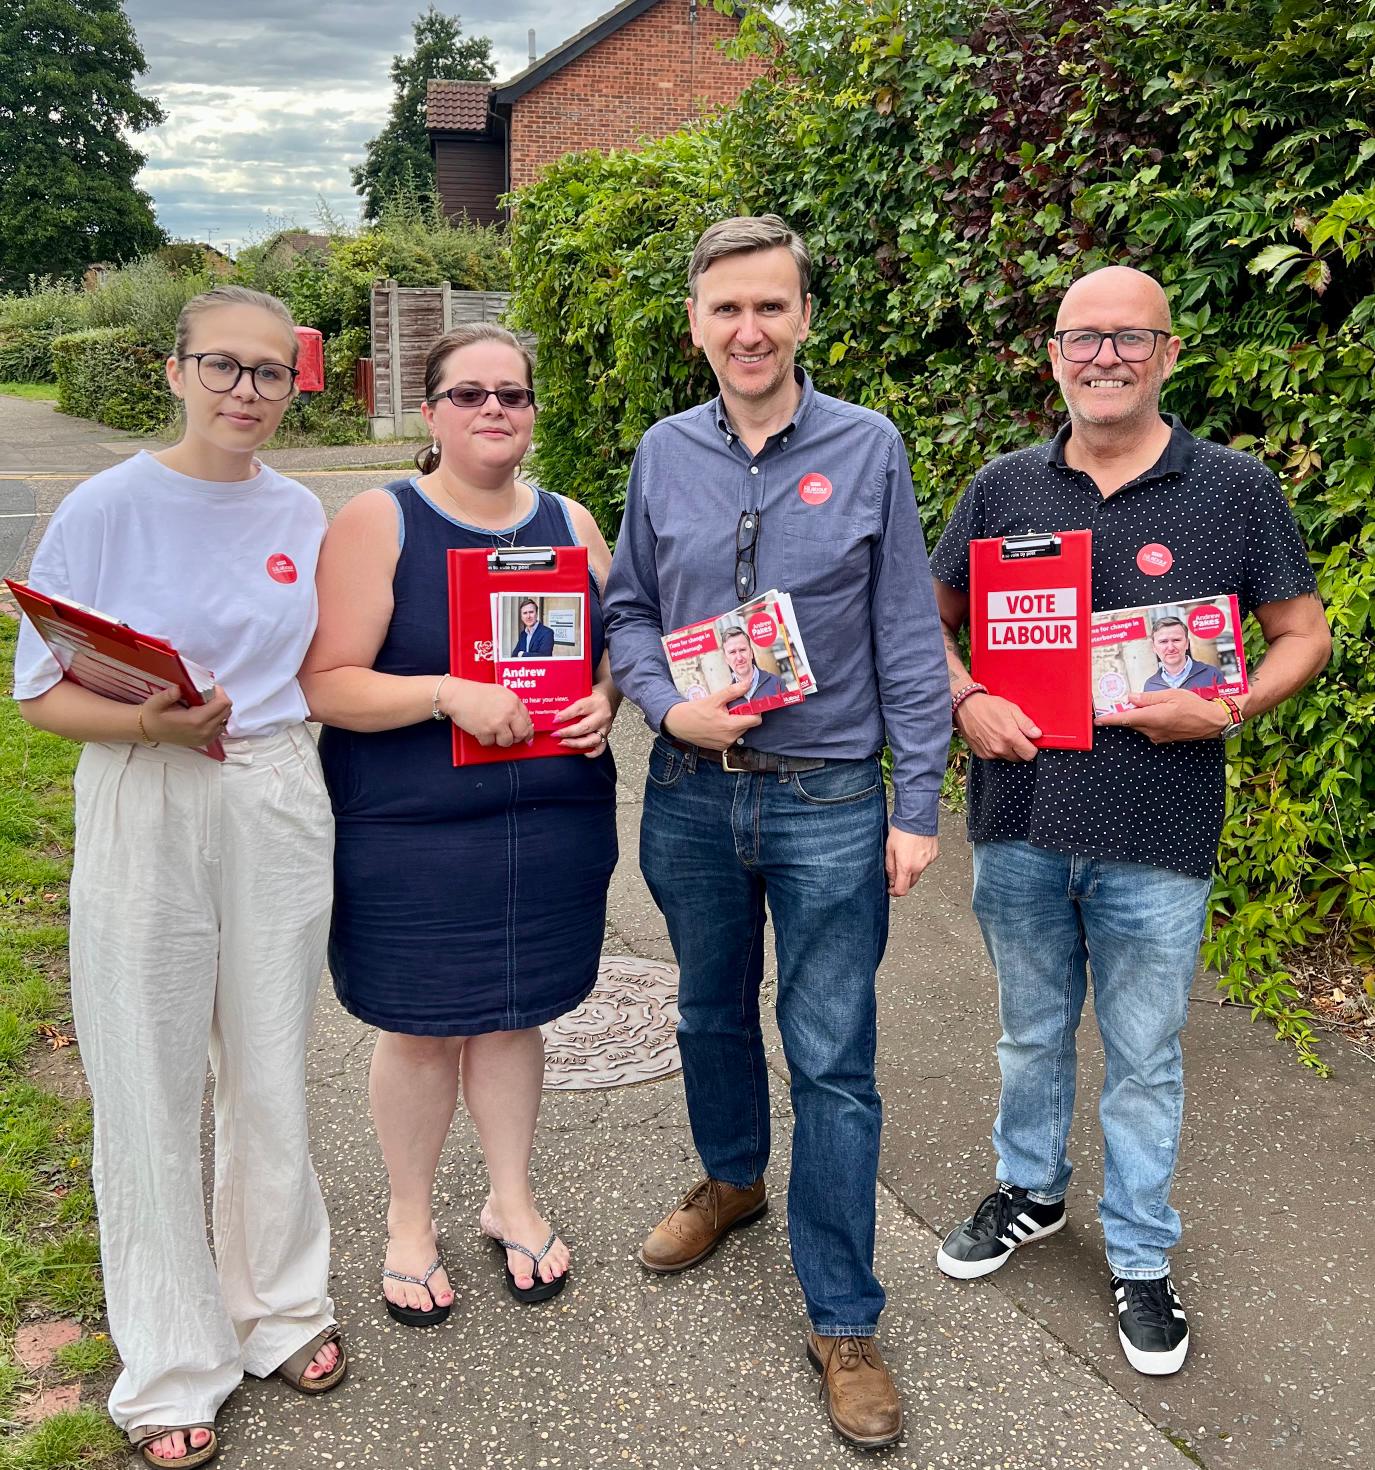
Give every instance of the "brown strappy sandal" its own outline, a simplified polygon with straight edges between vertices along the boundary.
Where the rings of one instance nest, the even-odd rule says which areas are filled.
[[[296,1391],[309,1395],[327,1392],[337,1386],[346,1375],[348,1367],[347,1351],[341,1330],[336,1323],[318,1333],[275,1369],[274,1373]],[[321,1348],[331,1342],[338,1342],[339,1357],[334,1370],[317,1378],[306,1378],[306,1371]]]
[[[166,1470],[188,1470],[206,1464],[218,1454],[218,1443],[213,1422],[170,1426],[148,1424],[126,1431],[131,1446],[147,1464]],[[179,1432],[186,1436],[187,1453],[179,1457],[161,1457],[153,1455],[148,1446],[167,1435]],[[191,1446],[190,1434],[197,1429],[209,1430],[210,1438],[206,1444],[198,1448]]]

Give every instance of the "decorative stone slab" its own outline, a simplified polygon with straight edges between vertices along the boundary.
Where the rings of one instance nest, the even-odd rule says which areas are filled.
[[[596,987],[579,1008],[542,1027],[545,1043],[545,1090],[594,1090],[663,1079],[679,1071],[681,1064],[676,1040],[678,973],[676,966],[635,956],[602,955]]]

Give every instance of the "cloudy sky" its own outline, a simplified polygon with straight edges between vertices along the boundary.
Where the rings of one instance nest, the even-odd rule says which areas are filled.
[[[313,225],[321,197],[333,212],[352,222],[359,202],[349,183],[349,167],[361,160],[367,141],[383,127],[393,94],[388,71],[393,55],[411,49],[413,24],[427,0],[167,0],[127,0],[125,5],[149,64],[140,89],[161,101],[168,121],[135,139],[148,161],[138,183],[153,196],[161,225],[174,237],[207,240],[231,252],[285,224]],[[490,36],[500,80],[527,65],[527,29],[534,27],[541,57],[613,5],[615,0],[562,0],[555,6],[536,0],[436,0],[440,9],[461,15],[464,34]]]

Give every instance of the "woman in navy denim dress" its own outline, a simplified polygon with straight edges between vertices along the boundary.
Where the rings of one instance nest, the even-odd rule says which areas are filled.
[[[522,1302],[547,1300],[567,1283],[568,1250],[534,1205],[528,1171],[542,1083],[542,1024],[579,1005],[595,983],[616,846],[614,768],[606,742],[618,701],[604,655],[599,595],[611,557],[594,520],[583,508],[515,478],[530,441],[534,412],[530,358],[515,337],[497,326],[460,327],[439,341],[427,357],[425,417],[435,443],[417,458],[422,475],[362,494],[339,513],[322,549],[319,574],[320,628],[301,678],[313,715],[325,725],[320,748],[336,818],[336,894],[329,957],[337,995],[351,1013],[379,1029],[370,1076],[372,1110],[391,1185],[383,1292],[391,1316],[414,1327],[437,1324],[448,1315],[454,1295],[440,1258],[431,1205],[434,1176],[461,1086],[481,1141],[491,1186],[479,1226],[506,1250],[506,1286]],[[578,543],[589,548],[594,691],[564,711],[563,740],[571,755],[453,767],[450,720],[486,744],[512,745],[532,732],[529,714],[512,690],[448,677],[447,550]]]

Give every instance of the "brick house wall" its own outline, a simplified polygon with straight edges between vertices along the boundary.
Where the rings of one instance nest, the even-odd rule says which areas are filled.
[[[512,103],[510,127],[510,186],[517,189],[532,181],[541,169],[567,152],[586,148],[637,147],[643,140],[671,133],[702,114],[733,103],[748,84],[768,69],[764,58],[733,61],[720,50],[720,43],[735,38],[739,21],[716,11],[707,0],[661,0],[655,5],[568,63]]]

